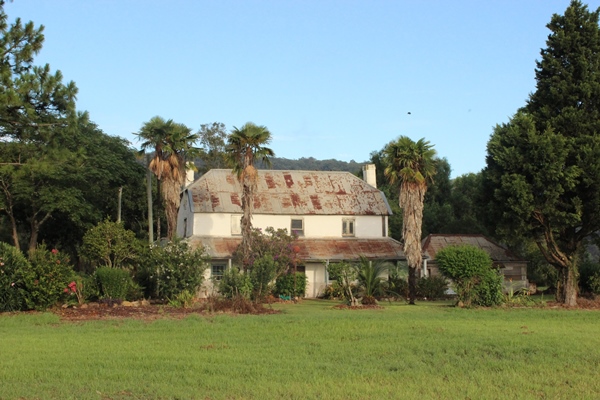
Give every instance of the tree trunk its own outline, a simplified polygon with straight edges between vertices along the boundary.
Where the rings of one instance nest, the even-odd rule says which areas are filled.
[[[409,304],[413,305],[415,304],[417,288],[417,268],[412,266],[409,266],[408,284],[409,288]]]
[[[557,286],[556,301],[568,307],[573,307],[577,306],[578,286],[578,275],[576,265],[571,265],[567,267],[559,269],[559,281]]]

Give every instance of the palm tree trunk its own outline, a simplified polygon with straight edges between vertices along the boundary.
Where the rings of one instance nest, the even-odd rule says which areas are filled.
[[[409,270],[409,304],[415,304],[417,283],[417,273],[421,267],[422,260],[421,243],[423,208],[426,185],[415,183],[404,182],[401,186],[400,197],[400,206],[403,211],[403,226],[402,235],[404,242],[404,252],[407,259]]]

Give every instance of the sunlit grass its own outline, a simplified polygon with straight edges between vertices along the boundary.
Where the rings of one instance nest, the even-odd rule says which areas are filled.
[[[96,321],[80,323],[62,323],[52,314],[28,314],[0,317],[0,398],[122,399],[139,398],[259,399],[292,398],[360,399],[391,398],[469,398],[474,399],[499,398],[595,398],[600,391],[600,337],[598,333],[600,313],[593,311],[572,311],[547,309],[467,310],[427,303],[411,306],[400,303],[384,304],[384,310],[334,310],[331,302],[307,301],[300,304],[277,305],[283,312],[279,315],[191,317],[184,320],[134,321]]]

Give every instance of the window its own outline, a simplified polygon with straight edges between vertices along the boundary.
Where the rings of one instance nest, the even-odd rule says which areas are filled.
[[[232,215],[231,218],[231,234],[234,235],[241,235],[241,216],[239,215]]]
[[[342,228],[342,236],[355,236],[355,220],[352,218],[345,218],[343,219]]]
[[[291,222],[291,233],[299,236],[303,236],[304,234],[304,230],[303,219],[292,219]]]
[[[211,278],[215,281],[220,281],[222,278],[225,271],[226,266],[222,264],[213,264],[212,267],[211,274]]]

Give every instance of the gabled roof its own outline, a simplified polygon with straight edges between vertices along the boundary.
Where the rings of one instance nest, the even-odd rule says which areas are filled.
[[[304,215],[318,214],[323,215],[392,215],[391,210],[383,193],[359,178],[347,172],[327,171],[304,171],[258,170],[258,179],[253,214]],[[197,213],[242,213],[241,205],[242,187],[230,169],[212,169],[186,188],[191,194],[193,211]]]
[[[523,262],[525,261],[518,257],[508,249],[501,245],[494,242],[488,238],[482,235],[472,234],[431,234],[422,241],[422,250],[429,259],[435,260],[437,252],[448,246],[455,245],[464,245],[466,244],[474,246],[486,251],[494,262]]]
[[[309,239],[301,238],[296,242],[300,250],[297,256],[304,261],[325,261],[358,260],[361,255],[369,259],[384,260],[405,260],[401,243],[391,238],[377,238],[361,239],[357,238],[337,239]],[[213,259],[229,259],[241,242],[241,237],[206,237],[193,236],[188,242],[192,248],[205,247],[209,256]]]

